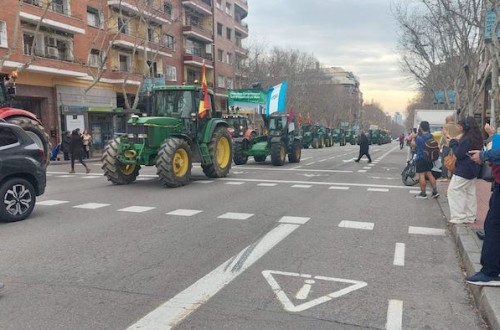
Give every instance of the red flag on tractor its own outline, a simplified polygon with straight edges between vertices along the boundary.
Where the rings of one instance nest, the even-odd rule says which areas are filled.
[[[210,105],[210,101],[206,77],[206,68],[205,63],[203,63],[201,76],[201,80],[203,93],[203,98],[204,99],[200,100],[198,116],[199,115],[200,118],[203,118],[206,114],[207,110],[210,110],[211,106]]]

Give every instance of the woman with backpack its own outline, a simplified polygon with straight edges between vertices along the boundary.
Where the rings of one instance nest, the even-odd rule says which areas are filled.
[[[473,117],[470,116],[459,121],[456,126],[458,135],[452,139],[449,131],[445,129],[443,131],[449,141],[449,145],[451,149],[456,157],[455,169],[449,185],[447,193],[450,210],[450,218],[449,222],[458,224],[469,223],[475,223],[477,211],[476,188],[476,179],[479,173],[480,167],[470,157],[469,151],[474,150],[481,150],[483,146],[483,142],[481,130]]]

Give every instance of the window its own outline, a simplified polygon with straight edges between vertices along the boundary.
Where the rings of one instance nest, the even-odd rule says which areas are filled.
[[[37,6],[40,6],[39,0],[23,0],[23,2],[29,4]]]
[[[121,54],[119,56],[119,71],[125,72],[129,71],[131,65],[130,64],[131,59],[129,55]]]
[[[233,89],[233,80],[229,78],[227,78],[226,81],[226,88],[229,89]]]
[[[175,48],[175,39],[174,37],[170,35],[166,35],[165,38],[165,45],[166,47],[174,50]]]
[[[230,15],[231,17],[232,15],[232,5],[230,3],[226,2],[226,14]]]
[[[218,9],[222,9],[222,0],[216,0],[216,8]]]
[[[52,11],[63,14],[66,14],[65,5],[64,0],[53,0],[51,4]]]
[[[173,12],[173,8],[171,3],[169,2],[164,2],[164,13],[171,17],[172,17]]]
[[[87,7],[87,23],[88,25],[100,28],[102,27],[102,23],[101,14],[99,10],[91,7]]]
[[[129,18],[121,16],[120,15],[117,19],[117,23],[118,31],[121,33],[125,34],[129,34]]]
[[[102,66],[104,57],[102,52],[100,50],[96,49],[91,49],[89,56],[88,62],[89,66],[96,67]]]
[[[217,60],[222,62],[223,60],[223,52],[224,54],[223,50],[219,49],[217,51]]]
[[[148,26],[147,31],[147,40],[150,42],[154,42],[155,40],[155,34],[154,27]]]
[[[222,76],[218,76],[217,79],[217,87],[224,88],[225,88],[225,78]]]
[[[231,53],[227,53],[226,56],[226,62],[227,64],[231,64],[232,66],[233,62],[233,54]]]
[[[223,25],[221,23],[217,23],[217,34],[221,36],[222,36],[223,30]]]
[[[34,50],[34,55],[39,56],[61,60],[70,61],[74,61],[73,50],[73,39],[53,33],[50,34],[46,33],[39,33],[35,35],[35,33],[31,31],[23,31],[23,53],[26,55],[33,55],[33,48]]]
[[[228,28],[226,28],[226,36],[228,40],[231,40],[232,38],[232,29]]]
[[[166,71],[166,80],[169,81],[177,81],[176,72],[176,67],[174,66],[167,66]]]
[[[0,21],[0,47],[6,47],[8,46],[7,33],[7,27],[6,22],[2,21]]]
[[[9,146],[13,146],[14,144],[18,143],[18,138],[16,134],[12,131],[12,129],[6,127],[2,127],[0,130],[0,150],[5,149]]]
[[[32,55],[32,48],[34,41],[34,35],[30,33],[24,32],[23,35],[23,53],[26,55]]]

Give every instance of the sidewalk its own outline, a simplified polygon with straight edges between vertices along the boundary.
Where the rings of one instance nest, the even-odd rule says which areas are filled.
[[[476,230],[482,230],[485,218],[489,207],[489,203],[491,183],[481,180],[477,180],[476,187],[478,210],[476,223],[467,225],[448,224],[457,244],[467,276],[471,275],[477,272],[481,269],[480,260],[482,241],[477,238]],[[464,284],[468,286],[472,293],[477,307],[485,319],[491,329],[500,329],[500,288],[496,287],[483,287],[474,285]],[[438,191],[442,195],[437,199],[447,222],[450,217],[448,201],[446,197],[446,193],[449,181],[438,181]]]

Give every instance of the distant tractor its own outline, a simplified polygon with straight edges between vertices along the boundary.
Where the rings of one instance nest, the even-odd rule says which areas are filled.
[[[222,118],[228,123],[228,130],[232,138],[244,138],[249,139],[254,138],[258,135],[256,130],[250,127],[250,121],[248,117],[244,115],[226,115]]]
[[[333,131],[331,128],[327,127],[325,127],[325,143],[326,147],[330,147],[334,146]]]
[[[345,132],[343,128],[336,128],[333,130],[333,134],[334,142],[339,143],[340,146],[344,146],[346,145],[346,141]]]
[[[261,135],[249,141],[242,139],[234,139],[234,153],[233,160],[236,165],[246,164],[249,157],[254,157],[255,162],[264,162],[269,155],[271,158],[271,163],[275,166],[280,166],[284,165],[287,155],[290,163],[296,163],[300,162],[302,145],[302,131],[294,121],[289,119],[287,113],[275,112],[265,119],[268,135]]]
[[[302,127],[302,142],[303,148],[307,149],[308,148],[312,145],[313,139],[313,133],[314,125],[308,124],[303,126]]]
[[[36,116],[36,115],[26,110],[14,108],[10,106],[10,102],[16,93],[15,86],[7,86],[6,81],[15,80],[17,73],[8,74],[0,73],[0,118],[10,123],[15,124],[23,128],[40,149],[43,149],[45,157],[44,162],[45,166],[47,166],[50,159],[51,145],[49,137],[40,120]]]
[[[325,141],[326,133],[325,128],[319,125],[313,125],[313,130],[312,128],[313,136],[312,147],[316,149],[317,148],[321,148],[325,147]]]
[[[204,98],[201,86],[193,85],[171,86],[153,86],[151,113],[146,117],[133,116],[127,123],[127,133],[114,138],[105,148],[102,159],[104,174],[112,183],[120,185],[127,184],[134,182],[139,174],[140,166],[155,166],[160,183],[166,187],[178,187],[188,184],[191,179],[192,162],[201,162],[201,166],[205,175],[211,178],[219,178],[227,176],[231,168],[232,150],[231,138],[226,121],[219,117],[213,106],[200,115],[198,111],[200,100]],[[214,105],[212,92],[210,94],[210,104]]]

